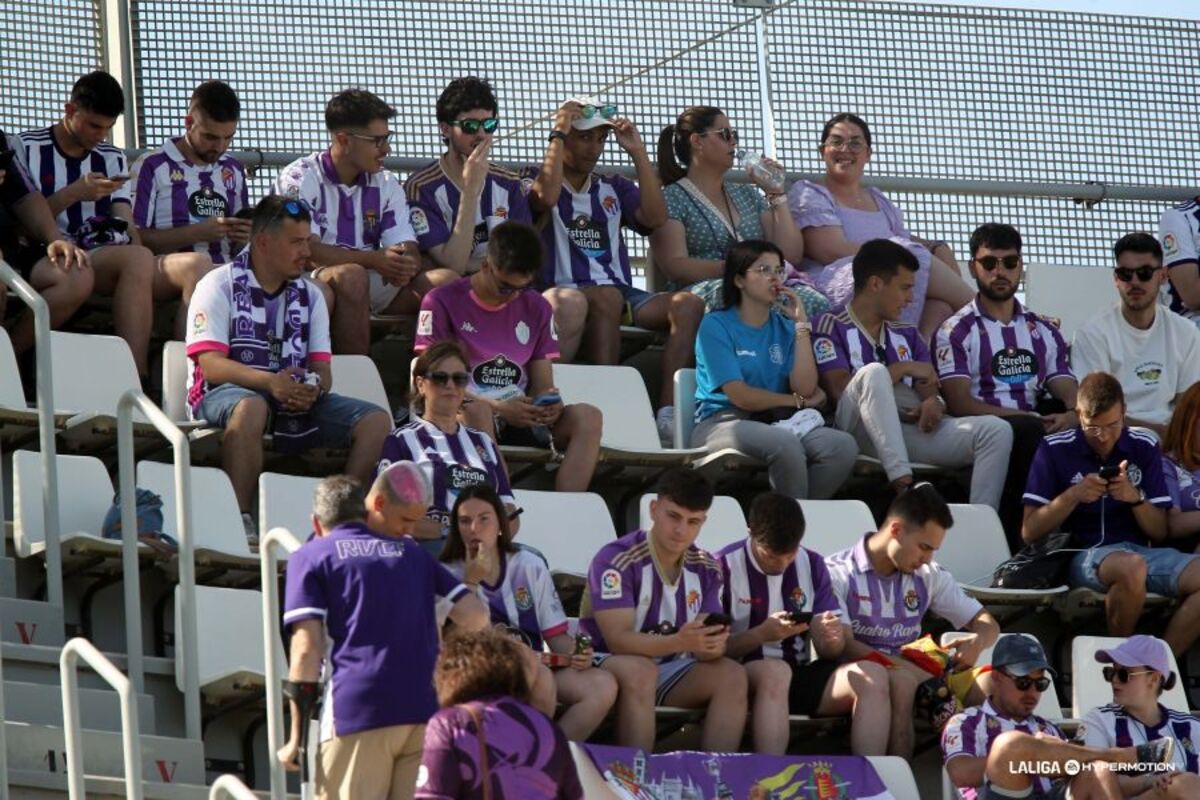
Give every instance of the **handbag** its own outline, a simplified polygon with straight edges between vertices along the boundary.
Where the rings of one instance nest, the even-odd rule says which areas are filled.
[[[479,746],[480,769],[482,781],[482,800],[492,800],[490,769],[488,760],[486,740],[481,712],[476,704],[462,704],[460,707],[465,709],[471,717],[476,727]]]
[[[1068,567],[1080,549],[1071,547],[1071,534],[1067,532],[1057,532],[1046,536],[1021,548],[1019,552],[998,566],[993,574],[992,587],[1010,589],[1047,589],[1066,584]]]

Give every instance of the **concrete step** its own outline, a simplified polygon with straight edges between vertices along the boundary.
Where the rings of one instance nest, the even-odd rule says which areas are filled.
[[[15,681],[4,681],[5,716],[8,720],[61,727],[63,723],[61,687],[55,684]],[[81,725],[87,729],[119,732],[121,727],[119,696],[112,689],[87,688],[80,686],[79,693]],[[140,728],[145,733],[155,733],[155,700],[150,694],[139,694],[137,698]]]
[[[15,561],[10,557],[0,557],[0,597],[7,597],[12,598],[16,597],[16,568]]]
[[[148,783],[205,785],[205,759],[202,741],[142,734],[141,739],[143,765],[142,780]],[[5,729],[9,770],[50,775],[63,774],[66,768],[65,737],[62,727],[19,722],[5,721]],[[122,777],[124,766],[121,736],[118,732],[83,729],[82,734],[82,749],[85,774],[91,776]]]
[[[60,647],[65,644],[64,633],[64,622],[62,609],[47,602],[0,597],[0,640],[18,644],[55,646]]]

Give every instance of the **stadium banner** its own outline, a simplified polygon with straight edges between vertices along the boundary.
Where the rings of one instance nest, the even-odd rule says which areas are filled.
[[[712,797],[721,800],[772,800],[776,798],[802,798],[814,800],[840,800],[844,798],[864,798],[868,800],[889,800],[893,798],[867,758],[847,756],[775,756],[755,754],[718,754],[688,751],[646,755],[643,751],[633,748],[586,744],[585,748],[607,783],[619,796],[628,800],[707,800]]]

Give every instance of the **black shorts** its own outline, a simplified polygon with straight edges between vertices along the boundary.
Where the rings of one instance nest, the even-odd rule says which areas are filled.
[[[46,250],[44,245],[34,245],[18,243],[11,244],[3,248],[3,256],[5,261],[16,270],[22,278],[28,281],[35,264],[46,256]]]
[[[789,690],[789,713],[794,714],[811,716],[815,714],[828,683],[833,674],[842,664],[836,662],[818,659],[806,665],[793,668],[793,675]]]

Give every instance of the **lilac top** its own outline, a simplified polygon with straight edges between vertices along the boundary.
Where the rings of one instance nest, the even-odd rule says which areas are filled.
[[[1063,740],[1067,739],[1056,725],[1035,714],[1019,721],[1000,713],[992,704],[990,698],[981,706],[971,707],[951,718],[942,731],[941,746],[946,764],[958,755],[985,758],[999,735],[1009,731],[1017,731],[1032,735],[1042,733]],[[1043,776],[1034,777],[1034,791],[1044,794],[1049,791],[1051,779]],[[972,787],[960,787],[960,791],[964,800],[975,800],[978,791]]]
[[[1182,511],[1195,511],[1200,510],[1200,470],[1193,472],[1176,463],[1170,456],[1163,455],[1163,472],[1169,494],[1175,507]]]
[[[520,798],[524,800],[574,800],[584,795],[568,741],[563,731],[541,712],[511,697],[493,697],[471,702],[479,711],[483,726],[491,796],[495,798]],[[414,796],[416,800],[465,800],[483,797],[483,770],[480,763],[480,744],[472,714],[460,705],[439,710],[429,722],[425,732],[423,753]]]

